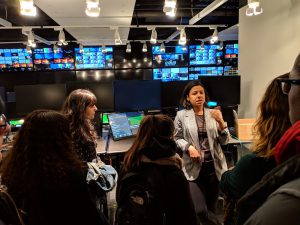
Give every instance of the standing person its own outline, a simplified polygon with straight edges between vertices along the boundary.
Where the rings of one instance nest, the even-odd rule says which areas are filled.
[[[262,177],[276,166],[274,155],[275,146],[282,136],[291,125],[287,111],[289,107],[288,103],[288,99],[286,95],[282,93],[280,84],[277,79],[278,78],[288,78],[288,73],[276,78],[269,84],[261,101],[258,106],[258,116],[254,125],[254,142],[251,148],[252,153],[243,156],[237,163],[234,169],[226,171],[222,176],[220,184],[221,189],[226,196],[228,203],[225,212],[224,225],[233,224],[240,224],[235,215],[237,202],[246,192],[250,188],[259,181],[260,181]],[[244,215],[237,215],[238,218]]]
[[[289,114],[290,120],[293,125],[282,137],[277,144],[274,151],[274,154],[277,165],[278,166],[265,176],[259,183],[249,190],[245,196],[241,199],[239,204],[243,210],[248,209],[248,215],[250,218],[246,221],[245,225],[280,225],[284,224],[293,225],[298,225],[300,220],[299,207],[300,209],[300,124],[300,54],[298,54],[293,67],[288,78],[278,79],[281,84],[283,93],[288,95],[289,105]]]
[[[4,136],[11,130],[10,126],[7,122],[6,118],[4,114],[5,110],[5,104],[0,95],[0,148],[2,145],[4,140]],[[2,154],[0,150],[0,163],[2,159]]]
[[[24,123],[16,136],[11,150],[1,166],[1,173],[2,184],[6,185],[8,191],[15,201],[17,206],[23,212],[25,224],[36,225],[67,225],[65,224],[80,225],[84,224],[91,225],[107,225],[106,221],[98,211],[90,198],[86,181],[86,170],[83,164],[76,154],[72,146],[71,135],[69,127],[69,121],[60,113],[48,110],[36,110],[29,114],[26,118]]]
[[[173,225],[194,225],[198,224],[192,200],[190,194],[188,183],[181,169],[182,163],[180,157],[176,153],[176,144],[173,140],[174,126],[172,119],[165,115],[149,115],[144,117],[140,125],[139,130],[133,144],[130,149],[126,152],[120,177],[119,178],[117,188],[117,200],[118,206],[116,219],[117,225],[131,224],[132,225],[138,224]],[[125,177],[133,173],[137,172],[148,181],[147,187],[152,186],[151,194],[143,195],[141,191],[133,190],[129,192],[125,181]],[[134,179],[132,186],[139,187],[138,179]],[[150,197],[151,206],[146,206],[149,202],[147,197]],[[141,215],[141,210],[144,206],[145,214]],[[132,196],[127,196],[128,193],[132,194]],[[128,209],[134,207],[133,210]]]
[[[216,211],[216,207],[219,191],[219,181],[221,177],[221,174],[227,170],[226,160],[221,148],[221,145],[227,143],[229,139],[229,132],[225,123],[219,110],[211,109],[207,108],[207,96],[204,86],[197,80],[188,83],[183,91],[182,100],[182,104],[185,109],[178,112],[175,119],[175,140],[178,147],[183,151],[183,171],[186,177],[189,182],[192,195],[197,214],[201,214],[202,220],[208,219],[209,215],[214,215]],[[199,188],[205,197],[205,202],[199,202]],[[208,213],[204,210],[207,206]]]
[[[72,135],[73,143],[76,151],[82,161],[87,162],[91,162],[97,158],[96,151],[96,133],[91,121],[94,117],[97,109],[96,104],[97,100],[94,94],[88,90],[82,89],[78,89],[71,92],[65,101],[63,107],[62,112],[66,115],[70,122],[70,127]]]

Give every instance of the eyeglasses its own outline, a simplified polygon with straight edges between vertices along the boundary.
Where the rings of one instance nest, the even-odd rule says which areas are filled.
[[[277,79],[278,81],[281,85],[282,92],[285,94],[288,94],[291,88],[291,85],[300,85],[300,79],[295,79],[283,78],[279,78]]]

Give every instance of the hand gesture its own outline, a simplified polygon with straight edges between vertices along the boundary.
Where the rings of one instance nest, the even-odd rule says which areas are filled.
[[[226,128],[226,125],[223,119],[221,111],[217,109],[213,109],[212,111],[211,109],[211,115],[216,121],[219,125],[220,129],[222,130]]]
[[[188,149],[189,155],[193,161],[200,163],[201,161],[201,157],[199,153],[195,147],[191,145]]]

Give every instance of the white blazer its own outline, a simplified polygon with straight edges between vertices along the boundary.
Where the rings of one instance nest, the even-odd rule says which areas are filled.
[[[175,140],[177,145],[183,152],[183,171],[187,179],[191,181],[197,179],[198,176],[201,169],[201,163],[196,162],[191,159],[187,150],[191,144],[200,152],[200,146],[198,134],[198,129],[194,111],[193,108],[189,110],[184,110],[178,111],[174,122],[175,124]],[[220,180],[222,175],[227,169],[227,165],[225,157],[221,148],[221,145],[227,144],[229,140],[229,132],[227,128],[220,132],[218,130],[218,124],[215,119],[211,116],[210,109],[204,107],[204,113],[207,133],[209,145],[212,157],[214,161],[214,165],[218,179]]]

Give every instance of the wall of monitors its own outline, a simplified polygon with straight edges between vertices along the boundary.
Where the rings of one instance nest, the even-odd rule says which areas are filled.
[[[24,49],[18,48],[20,49],[0,49],[0,72],[22,71],[32,71],[33,69],[33,64],[31,55]]]
[[[84,47],[82,52],[80,52],[79,48],[75,48],[75,61],[76,69],[112,69],[113,67],[113,48],[111,47],[107,47],[105,48],[105,52],[102,51],[102,47]]]
[[[73,70],[75,69],[74,62],[74,53],[72,49],[66,49],[58,48],[57,51],[54,51],[53,48],[37,48],[33,50],[33,54],[35,69],[39,71],[44,70]]]
[[[77,70],[76,77],[83,80],[87,79],[82,72],[92,72],[89,80],[103,81],[103,76],[92,71],[109,71],[113,75],[109,78],[115,80],[124,79],[150,79],[166,81],[178,81],[198,79],[201,76],[218,76],[223,75],[227,76],[238,75],[238,44],[229,41],[224,43],[224,48],[221,49],[219,44],[207,44],[203,46],[199,45],[181,46],[182,45],[165,46],[165,51],[160,51],[160,45],[148,46],[147,52],[142,52],[142,42],[132,42],[132,52],[126,53],[126,45],[120,46],[106,46],[104,53],[101,46],[95,47],[84,46],[82,53],[79,48],[75,48],[68,46],[64,46],[55,51],[50,47],[32,49],[32,54],[27,53],[25,48],[13,49],[9,48],[5,49],[0,49],[0,72],[39,71]],[[147,70],[147,74],[143,73],[138,69]]]

